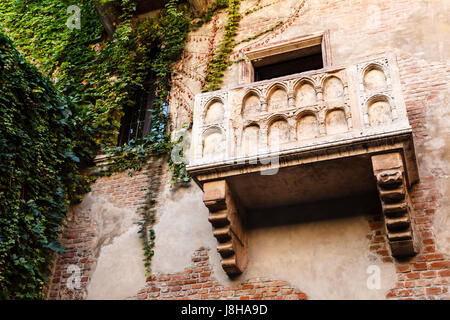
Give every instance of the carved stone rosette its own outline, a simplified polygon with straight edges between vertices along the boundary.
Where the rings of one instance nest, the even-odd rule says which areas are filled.
[[[412,209],[405,178],[403,163],[400,152],[372,156],[372,162],[375,175],[385,221],[387,235],[391,249],[393,257],[403,257],[415,255],[419,251],[413,228]]]
[[[209,220],[214,229],[213,233],[218,241],[218,251],[222,258],[222,266],[225,272],[229,275],[236,275],[241,273],[245,270],[248,261],[247,254],[247,238],[242,220],[244,216],[243,209],[239,207],[237,201],[233,198],[232,193],[225,180],[204,183],[204,203],[210,212]]]

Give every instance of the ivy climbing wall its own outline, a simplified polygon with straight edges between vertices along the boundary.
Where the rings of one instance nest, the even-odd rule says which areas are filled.
[[[448,114],[449,47],[448,16],[449,4],[445,1],[379,1],[375,0],[355,1],[332,0],[312,1],[243,0],[230,2],[231,7],[214,10],[208,19],[188,33],[180,60],[172,65],[169,113],[173,129],[190,126],[195,93],[234,86],[239,83],[239,62],[244,51],[282,43],[305,35],[329,31],[332,63],[339,65],[386,51],[396,53],[409,120],[413,128],[421,180],[411,191],[417,229],[422,243],[422,250],[416,257],[406,261],[393,260],[386,240],[380,211],[362,199],[352,217],[299,224],[254,228],[249,233],[249,265],[246,272],[236,279],[229,279],[221,268],[218,254],[215,250],[217,244],[208,221],[208,210],[203,206],[201,190],[192,182],[176,187],[169,185],[170,173],[143,172],[131,177],[121,173],[97,180],[92,190],[112,190],[102,200],[138,213],[134,204],[143,194],[131,191],[136,179],[143,179],[147,185],[157,176],[161,177],[160,187],[149,192],[155,203],[153,228],[155,237],[151,247],[151,272],[146,278],[143,264],[127,294],[112,296],[123,299],[173,299],[177,298],[234,299],[260,298],[367,299],[444,299],[449,297],[449,229],[448,138],[442,134],[450,131],[445,119]],[[111,284],[110,269],[100,261],[103,253],[114,247],[113,236],[101,246],[88,245],[89,256],[93,256],[92,265],[83,267],[82,287],[85,293],[80,298],[108,298],[108,294],[120,291],[122,283]],[[49,298],[76,297],[76,289],[67,293],[67,264],[80,262],[86,257],[73,248],[73,255],[57,261]],[[370,265],[377,265],[381,271],[382,286],[377,291],[366,287],[367,269]],[[116,274],[124,270],[119,264],[105,258]],[[94,289],[107,284],[115,287],[102,294]],[[83,211],[89,224],[95,212]],[[321,211],[331,210],[333,204],[324,203]],[[99,231],[92,229],[90,237],[95,238]],[[109,221],[114,226],[121,222]],[[129,224],[124,230],[133,230]],[[98,247],[98,256],[93,250]],[[142,176],[148,174],[148,180]]]
[[[145,256],[139,232],[140,228],[139,221],[154,208],[156,204],[151,196],[159,193],[161,189],[161,181],[167,166],[164,159],[152,159],[143,169],[130,177],[126,171],[99,178],[91,187],[91,192],[85,196],[82,203],[71,208],[67,217],[67,227],[62,238],[62,243],[66,250],[62,255],[57,255],[47,295],[51,299],[121,299],[132,297],[146,279]]]
[[[239,7],[240,18],[233,44],[233,52],[224,60],[229,64],[220,78],[221,88],[232,87],[239,84],[239,62],[245,51],[262,48],[319,32],[329,31],[332,63],[339,66],[377,53],[392,52],[396,54],[410,122],[412,126],[419,163],[421,182],[412,189],[412,199],[416,217],[415,221],[421,238],[423,250],[418,256],[410,261],[399,262],[392,260],[383,239],[383,230],[379,229],[369,236],[369,251],[378,253],[385,278],[389,284],[379,293],[378,298],[416,298],[439,299],[448,296],[449,270],[448,229],[449,225],[448,204],[449,187],[447,162],[440,160],[448,157],[448,139],[441,134],[449,130],[448,123],[438,117],[449,116],[445,106],[449,98],[448,80],[449,75],[448,54],[448,17],[449,5],[442,1],[370,1],[275,1],[240,1]],[[210,23],[195,31],[189,33],[182,59],[177,63],[171,102],[171,115],[176,127],[180,127],[191,120],[194,95],[208,88],[210,64],[214,62],[215,53],[220,52],[220,44],[227,40],[225,33],[228,17],[227,12],[222,11],[215,16]],[[300,274],[308,274],[310,260],[301,263],[295,273],[285,275],[284,279],[291,279],[312,298],[326,297],[327,293],[316,289],[321,286],[328,289],[332,297],[348,297],[343,289],[350,279],[345,280],[348,275],[361,274],[362,269],[349,271],[352,268],[325,270],[323,274],[336,277],[325,282],[305,279]],[[273,241],[283,242],[289,232],[285,230],[278,235],[274,230],[260,231],[249,237],[262,241],[257,245],[267,251]],[[274,262],[285,254],[295,261],[297,254],[286,251],[270,257],[261,255],[257,263],[264,264],[264,258]],[[284,274],[277,268],[272,274],[268,269],[260,274],[273,276]],[[380,228],[379,217],[369,224],[371,228]],[[157,258],[154,266],[163,273]],[[315,259],[315,267],[320,270],[321,262]],[[248,259],[254,259],[259,255],[255,252]],[[354,231],[365,229],[354,225]],[[158,258],[158,243],[154,257]],[[369,255],[363,249],[359,255]],[[351,253],[347,251],[347,258],[352,259]],[[355,289],[363,297],[363,290]],[[191,196],[202,200],[193,192]],[[327,249],[333,253],[333,245]],[[323,224],[319,229],[328,228]]]

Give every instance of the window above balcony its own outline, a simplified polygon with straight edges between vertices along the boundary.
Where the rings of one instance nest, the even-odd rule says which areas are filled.
[[[300,37],[277,44],[245,52],[242,60],[239,66],[240,70],[240,74],[239,83],[242,84],[265,80],[313,70],[317,70],[331,66],[331,50],[329,42],[329,33],[328,32],[319,33]]]

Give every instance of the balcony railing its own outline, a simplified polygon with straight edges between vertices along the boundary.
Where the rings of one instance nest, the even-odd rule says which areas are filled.
[[[192,136],[192,156],[187,170],[210,169],[226,165],[228,169],[235,164],[241,166],[246,163],[255,164],[260,159],[276,154],[282,156],[297,154],[314,150],[383,138],[411,132],[401,91],[398,69],[394,55],[383,55],[370,58],[350,65],[317,70],[239,86],[223,90],[196,95]]]

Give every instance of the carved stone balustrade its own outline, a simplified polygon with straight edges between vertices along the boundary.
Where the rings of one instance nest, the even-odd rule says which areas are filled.
[[[327,199],[328,192],[335,192],[335,196],[348,196],[359,190],[380,190],[384,213],[390,202],[407,203],[407,189],[419,179],[411,130],[401,89],[397,63],[394,55],[388,54],[374,57],[345,66],[327,68],[239,86],[218,91],[196,95],[195,101],[190,162],[187,169],[202,189],[206,183],[225,180],[227,189],[245,210]],[[392,229],[410,230],[407,240],[413,239],[410,223],[410,207],[400,215],[390,214],[388,218],[388,235],[392,235]],[[382,162],[371,159],[379,154],[395,154],[401,163],[394,170],[388,166],[383,171]],[[413,255],[418,249],[411,245],[403,245],[401,249],[391,250],[394,256]],[[386,200],[386,190],[392,185],[394,189],[401,189],[404,195],[398,194]],[[226,252],[227,264],[234,252],[232,246],[240,241],[231,241]],[[322,179],[313,176],[314,169],[325,172]],[[242,271],[242,267],[234,268],[227,265],[226,270]],[[246,233],[240,223],[239,234]],[[301,176],[302,184],[295,183]],[[371,161],[377,161],[376,170]],[[405,242],[406,236],[397,239]],[[247,251],[240,247],[239,252]]]

